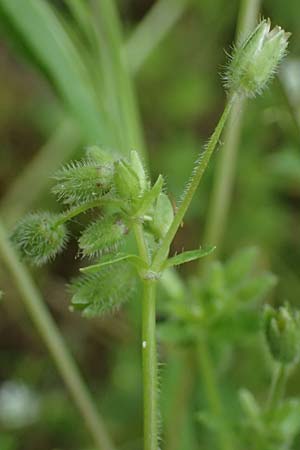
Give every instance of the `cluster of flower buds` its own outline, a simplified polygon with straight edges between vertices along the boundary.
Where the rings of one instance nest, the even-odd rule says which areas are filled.
[[[244,42],[236,47],[231,58],[225,77],[226,85],[232,92],[251,97],[261,93],[275,73],[279,64],[286,53],[290,33],[286,33],[281,27],[276,26],[270,31],[271,25],[270,20],[262,20]]]
[[[56,183],[52,191],[62,203],[68,206],[67,210],[59,215],[46,212],[38,212],[24,217],[16,226],[12,234],[12,240],[23,258],[35,264],[42,264],[54,258],[65,246],[68,234],[65,223],[83,212],[93,209],[93,219],[82,232],[78,240],[79,251],[82,256],[95,259],[98,264],[119,254],[120,247],[127,237],[136,222],[143,223],[149,246],[157,247],[161,238],[165,235],[173,219],[173,210],[170,200],[162,191],[164,181],[160,175],[152,187],[137,152],[132,151],[129,158],[121,158],[92,146],[87,151],[84,159],[69,164],[58,171],[54,177]],[[81,310],[87,315],[97,314],[114,308],[132,292],[131,285],[134,280],[131,269],[125,261],[109,268],[105,267],[96,272],[83,274],[74,282],[72,290],[73,295],[72,308]]]
[[[266,306],[264,313],[264,333],[269,350],[275,360],[283,364],[291,364],[297,362],[300,352],[300,317],[299,312],[292,311],[288,304],[286,304],[278,309],[275,309],[270,306]]]

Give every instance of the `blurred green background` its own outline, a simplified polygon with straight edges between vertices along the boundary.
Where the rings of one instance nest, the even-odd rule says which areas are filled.
[[[0,100],[0,215],[9,232],[17,220],[29,210],[59,209],[50,190],[52,173],[65,161],[80,157],[85,146],[95,144],[114,149],[125,145],[127,125],[117,123],[118,109],[123,102],[114,86],[120,82],[118,67],[109,57],[116,43],[99,16],[100,45],[95,49],[89,40],[89,26],[84,15],[75,16],[74,1],[52,0],[0,0]],[[123,28],[124,53],[129,55],[129,71],[135,86],[148,155],[144,154],[154,180],[159,173],[165,174],[170,197],[176,202],[190,173],[199,150],[207,140],[224,106],[225,96],[220,76],[234,38],[240,3],[236,0],[177,0],[166,2],[165,14],[151,21],[151,30],[144,43],[136,34],[136,27],[146,20],[155,2],[148,0],[119,0],[117,4]],[[256,246],[261,251],[257,267],[271,270],[279,279],[269,299],[276,305],[288,300],[295,306],[300,306],[300,208],[300,8],[298,0],[265,0],[260,13],[292,33],[288,56],[280,70],[280,81],[276,78],[262,97],[249,102],[242,126],[233,196],[220,257],[224,260],[243,247]],[[69,311],[66,284],[79,270],[75,238],[69,247],[55,262],[40,269],[29,269],[78,364],[119,450],[138,450],[142,448],[142,398],[141,393],[139,305],[138,298],[113,316],[88,321]],[[93,448],[86,429],[36,329],[31,322],[10,274],[1,262],[0,269],[0,288],[4,293],[1,303],[0,326],[0,450],[85,450]],[[235,410],[235,391],[244,386],[253,390],[259,398],[265,398],[271,375],[258,329],[251,336],[223,349],[220,372],[227,382],[223,386],[228,408]],[[205,427],[195,416],[204,406],[200,380],[196,376],[191,389],[195,394],[183,413],[180,427],[167,427],[161,445],[167,450],[194,450],[213,447]],[[217,152],[175,242],[173,251],[198,247],[202,236],[208,209]],[[191,371],[180,346],[161,342],[160,346],[162,425],[168,424],[175,394],[180,386],[180,370]],[[298,372],[294,371],[287,390],[292,395],[299,395]],[[30,6],[38,4],[48,6],[53,17],[49,22],[43,11]],[[160,32],[175,12],[174,24],[155,42]],[[187,279],[196,269],[191,263],[180,272]],[[157,320],[164,322],[164,291],[160,294],[161,310]],[[133,139],[137,146],[141,142],[138,131]],[[75,221],[72,231],[75,235],[79,228]],[[87,21],[93,9],[87,6]],[[147,45],[154,47],[147,55]],[[300,440],[292,447],[299,448]]]

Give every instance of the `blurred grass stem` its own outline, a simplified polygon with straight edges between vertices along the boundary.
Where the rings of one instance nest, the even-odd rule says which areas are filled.
[[[145,17],[137,26],[127,41],[124,50],[126,51],[131,73],[135,74],[141,67],[157,45],[158,45],[182,15],[188,3],[188,0],[158,0],[153,6]]]
[[[11,275],[16,287],[22,298],[25,306],[39,333],[53,358],[60,373],[77,407],[80,412],[93,439],[97,449],[102,450],[114,450],[114,447],[108,435],[102,419],[94,406],[93,401],[82,379],[78,369],[72,357],[67,348],[59,330],[48,311],[36,287],[32,281],[30,274],[25,267],[19,260],[18,256],[7,239],[5,230],[0,221],[0,255],[4,263]]]
[[[224,414],[222,401],[219,392],[214,367],[208,347],[207,342],[200,337],[197,344],[197,348],[198,360],[202,377],[204,388],[205,386],[205,392],[209,406],[209,408],[217,420],[221,421],[224,420]],[[220,431],[216,433],[219,444],[219,448],[223,450],[233,450],[234,446],[233,447],[232,439],[229,432],[226,428],[221,426]]]

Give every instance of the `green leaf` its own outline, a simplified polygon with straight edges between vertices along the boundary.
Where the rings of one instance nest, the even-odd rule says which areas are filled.
[[[138,269],[144,268],[146,270],[147,266],[143,260],[136,255],[131,254],[129,255],[123,254],[119,254],[117,255],[106,258],[105,259],[105,260],[93,265],[88,266],[80,269],[81,273],[95,273],[99,271],[102,267],[115,264],[120,262],[123,261],[127,261],[132,264]]]
[[[166,261],[164,268],[166,268],[179,265],[198,259],[206,256],[210,254],[214,251],[216,247],[214,246],[209,246],[202,249],[194,250],[181,253],[180,254],[170,258]]]

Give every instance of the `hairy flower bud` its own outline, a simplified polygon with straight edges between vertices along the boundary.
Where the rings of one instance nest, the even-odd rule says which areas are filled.
[[[112,312],[117,309],[130,298],[135,288],[135,281],[134,270],[132,266],[125,262],[121,262],[108,267],[104,267],[96,273],[83,275],[74,280],[69,289],[73,295],[71,304],[71,308],[82,312],[85,317],[92,317],[102,315],[106,313]]]
[[[277,310],[267,305],[264,312],[264,331],[268,347],[274,359],[284,364],[294,363],[298,359],[300,347],[300,336],[299,332],[300,318],[298,312],[292,312],[288,305],[285,305]]]
[[[285,55],[290,33],[286,33],[281,27],[276,26],[270,31],[271,24],[269,19],[267,20],[262,20],[254,30],[243,43],[234,50],[226,75],[226,86],[234,92],[241,93],[248,97],[252,97],[260,93],[265,87],[269,80],[273,77],[280,62]]]
[[[116,248],[121,240],[128,231],[128,229],[122,220],[117,216],[109,216],[100,219],[90,224],[83,232],[79,240],[79,247],[81,248],[83,256],[94,256],[101,255],[102,253],[106,253]]]
[[[67,234],[66,227],[62,224],[58,224],[58,216],[47,212],[30,214],[25,217],[18,223],[13,232],[11,238],[15,246],[19,251],[22,257],[32,262],[37,265],[41,265],[54,258],[65,246],[67,239]]]
[[[113,174],[113,164],[100,164],[96,161],[89,160],[86,161],[71,163],[61,169],[55,174],[54,178],[58,183],[53,187],[52,192],[57,195],[58,199],[64,203],[74,205],[89,202],[100,199],[104,195],[109,192],[112,186]]]

